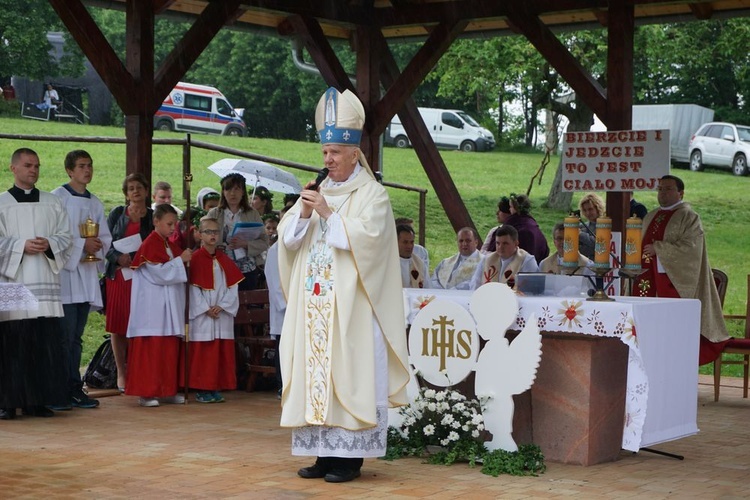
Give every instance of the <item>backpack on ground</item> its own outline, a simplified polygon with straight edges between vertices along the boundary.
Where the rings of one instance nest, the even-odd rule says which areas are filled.
[[[88,388],[105,389],[113,389],[117,387],[117,372],[116,365],[109,334],[106,334],[104,340],[95,353],[84,374],[83,381]]]

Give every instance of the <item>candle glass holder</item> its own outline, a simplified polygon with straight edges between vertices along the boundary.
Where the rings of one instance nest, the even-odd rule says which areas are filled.
[[[594,284],[595,290],[593,295],[586,300],[591,301],[615,301],[608,296],[604,290],[603,279],[605,275],[609,273],[613,269],[610,267],[601,267],[597,266],[593,268],[593,270],[597,276]]]
[[[79,233],[82,238],[94,238],[98,237],[99,229],[99,224],[94,221],[89,217],[83,223],[79,224]],[[91,253],[87,253],[82,259],[81,262],[97,262],[101,260],[96,255]]]

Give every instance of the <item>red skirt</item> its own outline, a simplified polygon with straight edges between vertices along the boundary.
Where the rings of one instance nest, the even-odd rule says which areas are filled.
[[[206,391],[235,390],[237,384],[236,377],[235,344],[234,340],[216,340],[212,341],[189,342],[189,382],[190,388]],[[180,355],[179,384],[184,387],[185,383],[184,355]]]
[[[145,337],[132,337],[129,342],[127,371],[126,394],[131,395],[151,398],[156,397],[167,397],[175,395],[178,391],[178,369],[183,342],[181,338],[176,336],[147,336]]]
[[[129,321],[131,297],[132,280],[123,280],[122,273],[118,268],[114,280],[106,279],[105,282],[107,299],[106,322],[105,328],[106,332],[122,336],[126,335]]]

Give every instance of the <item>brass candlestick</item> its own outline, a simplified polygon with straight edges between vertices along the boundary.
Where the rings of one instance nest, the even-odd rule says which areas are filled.
[[[586,300],[591,301],[615,301],[608,296],[604,290],[603,279],[605,275],[611,271],[610,266],[602,267],[595,266],[593,269],[597,276],[595,284],[595,291],[593,295]]]
[[[89,216],[84,223],[79,224],[79,233],[82,238],[94,238],[98,237],[99,229],[99,224],[93,221]],[[102,259],[97,258],[95,254],[88,253],[82,258],[81,262],[96,262]]]

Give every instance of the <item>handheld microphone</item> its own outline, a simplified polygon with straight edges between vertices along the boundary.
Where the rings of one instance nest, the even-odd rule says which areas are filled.
[[[324,168],[319,171],[319,172],[317,176],[314,181],[314,183],[309,189],[313,190],[317,190],[322,182],[323,182],[328,175],[329,171],[328,168]]]

